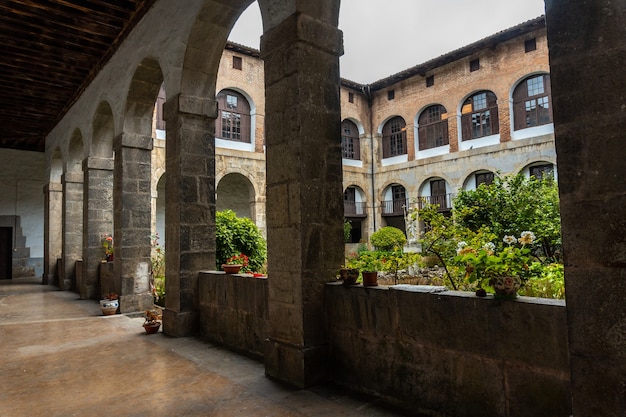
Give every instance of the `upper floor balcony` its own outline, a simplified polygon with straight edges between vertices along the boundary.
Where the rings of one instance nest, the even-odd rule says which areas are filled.
[[[367,217],[367,209],[366,202],[344,201],[344,217]]]

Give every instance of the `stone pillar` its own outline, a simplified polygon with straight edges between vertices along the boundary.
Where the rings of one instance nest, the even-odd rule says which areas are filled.
[[[626,78],[622,70],[626,60],[626,45],[624,41],[626,14],[625,2],[547,0],[546,15],[550,62],[556,150],[557,150],[567,305],[573,412],[576,417],[598,416],[623,417],[626,409],[626,180],[624,162],[626,158]]]
[[[101,297],[98,281],[99,266],[105,255],[102,240],[103,235],[114,235],[113,224],[113,174],[114,162],[112,158],[99,158],[91,157],[83,160],[84,184],[84,192],[83,223],[84,227],[83,238],[83,259],[82,284],[78,291],[82,299],[95,299]]]
[[[342,166],[340,132],[339,57],[342,51],[342,34],[336,28],[302,13],[298,13],[287,18],[277,26],[264,34],[261,48],[265,66],[266,85],[267,197],[269,316],[270,327],[264,356],[266,375],[299,387],[309,386],[326,379],[327,347],[324,328],[323,284],[331,281],[344,259]]]
[[[42,284],[46,285],[53,284],[58,284],[54,279],[57,274],[57,259],[61,257],[62,251],[62,217],[58,214],[62,213],[63,205],[63,188],[61,183],[51,182],[44,187],[45,201],[44,226],[44,272],[42,280]]]
[[[83,199],[83,178],[82,173],[67,172],[62,176],[63,196],[63,208],[62,212],[63,220],[63,262],[64,266],[62,274],[59,278],[59,288],[63,290],[75,290],[75,261],[82,258],[82,233],[83,227],[82,223]]]
[[[198,317],[198,273],[203,270],[215,270],[215,159],[214,122],[217,115],[217,101],[209,99],[177,95],[167,100],[164,107],[167,133],[166,148],[166,194],[167,198],[165,211],[166,285],[166,307],[163,317],[163,330],[166,334],[179,337],[191,335],[196,332]]]
[[[151,193],[150,183],[151,179],[151,161],[152,137],[123,133],[114,138],[113,148],[115,153],[114,166],[114,187],[113,191],[114,211],[114,272],[116,279],[121,282],[120,309],[122,313],[146,310],[153,306],[153,299],[150,289],[150,279]]]

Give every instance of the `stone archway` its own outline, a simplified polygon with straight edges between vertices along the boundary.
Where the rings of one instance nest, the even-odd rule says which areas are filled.
[[[229,209],[235,212],[238,217],[246,217],[254,220],[253,211],[253,206],[255,201],[254,188],[249,180],[243,175],[235,173],[229,173],[222,178],[217,186],[217,196],[216,207],[217,211]]]
[[[62,178],[63,195],[62,222],[62,239],[63,243],[62,266],[59,279],[59,288],[66,290],[73,290],[77,288],[76,275],[76,262],[82,258],[83,220],[83,182],[82,161],[84,149],[83,135],[79,129],[75,129],[69,139],[68,154],[65,163],[65,171]]]
[[[113,147],[115,153],[114,164],[114,190],[113,194],[114,210],[114,271],[115,279],[121,281],[120,312],[140,311],[152,308],[153,298],[150,292],[151,218],[151,155],[153,140],[151,136],[155,103],[163,80],[163,75],[158,61],[153,58],[144,58],[136,68],[127,94],[123,127],[123,133],[114,138]]]
[[[113,112],[108,102],[104,101],[98,105],[93,117],[90,154],[83,162],[84,177],[83,222],[83,248],[82,279],[78,291],[82,299],[97,298],[102,295],[98,283],[98,275],[101,262],[105,256],[102,244],[102,238],[106,235],[113,235],[114,231],[113,220],[113,153],[112,144],[114,136],[114,121]],[[121,289],[116,289],[117,293]]]

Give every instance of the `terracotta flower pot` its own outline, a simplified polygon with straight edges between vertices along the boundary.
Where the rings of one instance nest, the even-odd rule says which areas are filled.
[[[144,323],[143,326],[147,334],[152,334],[157,333],[160,327],[161,323],[159,322],[155,322],[153,323]]]
[[[371,272],[362,271],[363,282],[363,286],[377,286],[378,284],[377,279],[378,273],[377,271]]]
[[[222,267],[222,270],[228,274],[238,274],[243,265],[239,264],[235,264],[227,265],[229,264],[224,264],[220,267]]]
[[[358,269],[346,268],[341,268],[339,272],[340,278],[343,282],[343,285],[355,285],[359,275],[359,271]]]

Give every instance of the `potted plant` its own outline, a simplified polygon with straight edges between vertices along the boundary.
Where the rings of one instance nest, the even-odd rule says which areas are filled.
[[[234,255],[227,259],[226,263],[222,264],[222,270],[228,274],[236,274],[240,272],[240,270],[245,270],[250,262],[248,258],[245,254],[241,253],[238,255]]]
[[[351,265],[343,265],[339,270],[339,279],[343,280],[343,285],[354,285],[357,281],[360,273],[359,269],[354,267]]]
[[[143,326],[147,334],[152,334],[157,333],[159,329],[161,324],[162,313],[160,307],[154,307],[153,309],[145,311],[145,318]]]
[[[119,302],[117,293],[108,293],[104,299],[100,300],[100,308],[103,315],[115,315],[119,307]]]
[[[356,260],[350,264],[360,269],[363,280],[363,286],[377,286],[378,284],[377,280],[378,274],[383,268],[383,263],[376,252],[362,252]]]
[[[110,234],[106,234],[101,237],[102,243],[102,245],[105,251],[105,262],[109,262],[113,261],[113,238]]]
[[[476,283],[478,287],[477,295],[483,297],[486,293],[483,287],[487,285],[493,288],[496,298],[517,298],[517,292],[535,272],[535,268],[531,268],[531,246],[535,239],[535,235],[529,231],[524,231],[519,238],[509,235],[503,237],[504,247],[499,253],[492,242],[488,242],[479,248],[470,247],[466,242],[459,242],[457,246],[457,256],[453,259],[465,267],[465,276],[470,283]]]

